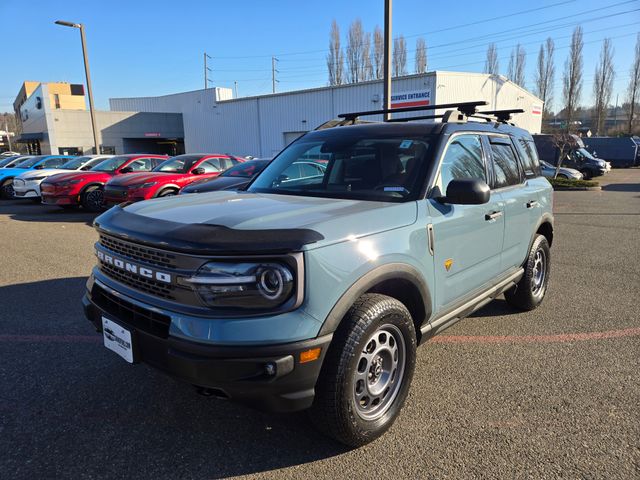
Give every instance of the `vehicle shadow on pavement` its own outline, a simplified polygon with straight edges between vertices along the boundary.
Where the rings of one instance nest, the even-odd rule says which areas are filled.
[[[11,201],[6,201],[0,202],[0,215],[8,215],[12,220],[30,222],[49,222],[72,223],[84,223],[88,225],[92,225],[93,221],[98,214],[85,211],[79,208],[67,210],[56,207],[47,206],[24,200]]]
[[[640,192],[640,184],[636,183],[622,183],[618,184],[608,184],[601,187],[603,191],[626,192]]]
[[[3,380],[0,422],[3,440],[0,444],[0,455],[11,478],[38,478],[121,477],[124,471],[129,478],[218,478],[263,472],[307,463],[342,454],[348,449],[324,437],[313,428],[304,413],[281,415],[263,413],[230,402],[199,396],[192,387],[169,377],[145,365],[130,365],[103,346],[101,338],[84,317],[80,301],[87,278],[74,277],[0,287],[0,305],[4,306],[0,325],[0,376]]]
[[[523,313],[522,312],[509,305],[504,298],[499,297],[495,299],[480,309],[470,315],[470,317],[482,317],[505,316],[519,314]]]

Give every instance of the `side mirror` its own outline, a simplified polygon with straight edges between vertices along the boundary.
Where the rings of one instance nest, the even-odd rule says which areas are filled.
[[[45,167],[44,165],[40,164],[41,165],[36,165],[34,168],[34,169],[39,170],[44,169]]]
[[[201,175],[206,173],[205,169],[202,167],[198,167],[194,169],[193,169],[191,173],[195,175]]]
[[[447,185],[446,197],[442,197],[438,200],[442,203],[465,205],[475,205],[487,203],[490,199],[490,188],[483,180],[477,179],[454,179]]]
[[[129,166],[125,167],[120,170],[120,173],[129,173],[133,171],[131,167]]]

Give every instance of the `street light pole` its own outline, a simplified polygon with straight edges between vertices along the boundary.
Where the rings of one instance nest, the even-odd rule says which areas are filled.
[[[95,116],[95,113],[90,75],[85,33],[83,24],[68,22],[59,20],[54,23],[59,25],[74,28],[78,28],[80,31],[85,71],[87,86],[87,90],[92,128],[94,143],[94,153],[99,155],[99,139]]]

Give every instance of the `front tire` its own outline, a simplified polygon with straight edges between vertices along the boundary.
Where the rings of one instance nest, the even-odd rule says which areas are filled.
[[[104,208],[104,192],[101,186],[97,185],[94,185],[87,188],[81,195],[80,202],[84,209],[88,210],[87,211],[96,213],[102,211]]]
[[[316,386],[316,395],[310,411],[311,420],[319,430],[340,442],[353,447],[357,447],[373,441],[389,429],[399,414],[407,396],[415,368],[416,354],[416,334],[411,316],[406,307],[396,299],[381,294],[365,294],[355,302],[335,333]]]
[[[592,175],[590,171],[588,170],[584,170],[580,172],[583,174],[583,179],[586,180],[590,180],[592,177]]]
[[[537,234],[535,238],[526,261],[524,265],[525,271],[523,276],[516,286],[505,292],[505,298],[508,304],[521,310],[528,311],[537,308],[543,300],[547,290],[550,272],[550,246],[545,236]]]
[[[0,198],[5,199],[13,199],[14,197],[13,183],[13,179],[6,179],[0,186]]]

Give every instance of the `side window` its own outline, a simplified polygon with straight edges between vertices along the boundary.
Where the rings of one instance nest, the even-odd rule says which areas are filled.
[[[46,168],[56,168],[67,162],[70,158],[52,158],[47,160],[43,163],[43,167]]]
[[[324,173],[323,169],[319,166],[312,163],[300,163],[301,171],[301,177],[308,177],[318,175],[323,175]]]
[[[219,159],[222,169],[226,170],[230,168],[239,163],[237,160],[229,158],[221,158]]]
[[[150,161],[151,159],[152,168],[155,168],[166,161],[168,159],[166,158],[151,158]]]
[[[440,188],[442,195],[446,194],[447,187],[451,180],[458,179],[480,179],[486,182],[487,180],[484,162],[482,155],[482,147],[480,135],[461,135],[454,138],[448,146],[445,154],[443,158],[439,178],[437,184]]]
[[[510,144],[506,143],[491,143],[491,150],[493,162],[494,178],[495,176],[493,188],[500,188],[521,183],[521,177],[520,170],[516,156]]]
[[[151,158],[139,158],[132,162],[128,165],[132,171],[136,172],[141,171],[150,171],[153,167],[153,163]]]
[[[212,159],[210,159],[206,160],[199,165],[199,167],[204,169],[206,174],[207,173],[213,173],[221,171],[219,159],[215,158]]]
[[[521,147],[522,156],[521,156],[523,164],[525,176],[528,178],[538,176],[540,175],[540,165],[536,147],[533,141],[522,138],[518,140]]]

